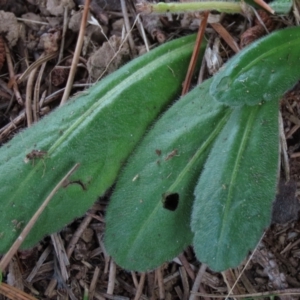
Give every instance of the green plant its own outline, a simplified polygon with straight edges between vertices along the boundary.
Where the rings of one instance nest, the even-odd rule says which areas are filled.
[[[263,1],[258,0],[234,1],[236,0],[226,1],[222,0],[220,1],[195,1],[187,2],[189,1],[179,2],[167,2],[169,3],[161,2],[155,3],[144,1],[136,5],[138,10],[141,12],[149,14],[150,13],[162,14],[169,13],[180,13],[200,11],[215,10],[220,12],[229,13],[244,13],[247,8],[247,4],[252,7],[264,8],[265,9],[272,13],[276,12],[278,14],[287,14],[291,10],[293,3],[289,0],[280,0],[270,1],[268,8]]]
[[[198,258],[216,271],[236,266],[257,243],[263,230],[269,223],[272,202],[275,196],[278,173],[278,101],[284,92],[292,86],[300,76],[300,71],[295,62],[300,59],[297,49],[300,42],[300,28],[290,28],[273,33],[244,50],[213,78],[206,81],[171,106],[149,130],[151,124],[174,98],[180,87],[192,47],[194,37],[185,38],[169,43],[134,61],[107,78],[85,93],[53,113],[31,128],[22,132],[0,149],[1,206],[4,213],[0,221],[1,235],[0,252],[6,251],[18,235],[18,228],[14,225],[26,223],[43,200],[67,171],[76,163],[80,163],[78,170],[72,175],[64,188],[60,189],[26,240],[23,247],[30,247],[46,234],[58,230],[75,217],[81,215],[108,188],[113,184],[125,161],[126,165],[119,177],[107,213],[106,247],[117,263],[126,268],[143,271],[153,268],[177,255],[188,245],[193,243]],[[239,86],[240,82],[249,84],[249,88],[236,94],[232,87]],[[37,149],[44,155],[30,160]],[[290,46],[277,47],[279,40]],[[266,74],[276,74],[270,82]],[[270,83],[266,97],[264,87]],[[242,74],[247,69],[247,80]],[[255,83],[255,96],[251,89]],[[257,74],[265,75],[257,80]],[[281,88],[277,88],[279,77]],[[244,239],[245,230],[248,237]]]
[[[30,128],[21,132],[0,148],[0,176],[1,180],[0,193],[1,212],[0,225],[0,253],[6,252],[34,213],[60,180],[76,163],[81,164],[63,188],[58,191],[24,242],[23,247],[31,247],[45,235],[60,229],[75,218],[82,215],[114,182],[123,164],[150,125],[158,116],[179,94],[193,48],[195,36],[189,36],[168,43],[133,61],[52,113]]]
[[[128,162],[118,181],[107,212],[106,247],[117,263],[126,268],[142,271],[153,268],[180,253],[192,240],[197,257],[217,271],[237,266],[257,243],[263,231],[269,224],[272,202],[275,198],[279,164],[278,117],[278,101],[285,91],[294,85],[300,75],[300,70],[296,67],[300,57],[297,50],[300,42],[300,28],[290,28],[272,34],[253,44],[231,60],[226,65],[216,76],[197,87],[168,110],[145,137]],[[170,152],[174,154],[172,159],[168,159]],[[157,157],[157,149],[161,155]]]

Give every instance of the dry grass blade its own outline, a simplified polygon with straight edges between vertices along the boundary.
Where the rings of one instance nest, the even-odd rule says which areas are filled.
[[[37,68],[45,62],[46,62],[56,57],[57,56],[57,52],[52,52],[54,53],[48,53],[50,54],[43,55],[37,60],[29,66],[23,74],[18,78],[17,83],[20,83],[24,81],[35,68]]]

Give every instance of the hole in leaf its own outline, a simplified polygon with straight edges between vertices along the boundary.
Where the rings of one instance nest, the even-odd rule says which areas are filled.
[[[179,194],[177,193],[165,193],[167,194],[163,194],[163,207],[168,210],[173,211],[175,211],[177,209],[179,202]]]

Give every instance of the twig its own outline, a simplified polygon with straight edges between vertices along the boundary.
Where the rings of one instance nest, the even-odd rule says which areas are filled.
[[[122,12],[124,20],[124,23],[126,31],[128,34],[128,38],[129,46],[131,50],[131,53],[134,58],[135,55],[136,49],[133,38],[131,32],[131,28],[128,15],[127,9],[126,5],[125,0],[120,0]]]
[[[134,271],[131,271],[132,278],[135,288],[138,288],[138,282],[136,274]]]
[[[255,293],[250,294],[246,294],[234,295],[235,294],[230,295],[230,298],[254,298],[269,297],[271,298],[275,296],[294,296],[292,295],[299,296],[300,294],[300,289],[286,289],[284,290],[277,290],[265,292]],[[208,294],[202,293],[196,292],[198,293],[191,292],[194,294],[192,295],[204,297],[205,296],[215,298],[224,298],[224,295]]]
[[[61,40],[59,53],[58,60],[58,64],[59,64],[63,57],[63,54],[65,42],[65,38],[68,26],[69,21],[68,14],[68,8],[66,5],[64,8],[64,12],[63,25],[62,36]]]
[[[182,95],[184,95],[188,92],[193,74],[196,64],[200,49],[201,44],[203,39],[207,23],[208,15],[209,17],[209,13],[207,10],[204,14],[203,18],[198,31],[197,37],[192,56],[190,62],[186,77],[184,83],[181,96]]]
[[[192,288],[191,293],[198,291],[204,274],[207,267],[207,265],[206,264],[202,264],[199,270],[195,280]],[[198,295],[192,294],[191,294],[189,300],[195,300],[197,296]]]
[[[88,14],[89,10],[90,0],[85,0],[85,4],[81,22],[79,34],[74,54],[70,71],[65,90],[61,100],[60,105],[61,106],[66,102],[69,97],[72,87],[77,67],[78,61],[79,63],[79,58],[83,43],[85,29],[87,22]]]
[[[79,226],[74,234],[73,234],[71,239],[67,247],[67,254],[68,258],[70,258],[74,250],[77,243],[83,232],[87,227],[89,225],[93,218],[92,215],[88,215],[90,214],[86,215],[84,219]]]
[[[147,52],[149,52],[150,51],[149,46],[149,42],[146,35],[144,27],[139,15],[137,15],[137,21],[138,19],[137,26],[137,27],[144,42]]]
[[[187,300],[189,295],[189,291],[190,291],[188,278],[187,273],[184,267],[179,267],[179,269],[183,291],[182,300]]]
[[[158,267],[156,270],[156,274],[158,283],[159,293],[159,299],[165,299],[165,291],[163,279],[161,267]]]
[[[12,286],[5,283],[1,282],[0,287],[0,293],[10,299],[27,300],[36,300],[38,299]]]
[[[142,294],[142,293],[144,286],[145,279],[146,275],[146,273],[141,273],[140,279],[138,287],[134,300],[139,300]]]
[[[257,244],[257,245],[248,259],[244,267],[237,278],[235,283],[234,283],[232,287],[228,292],[227,296],[226,296],[225,300],[227,300],[233,296],[231,295],[233,290],[237,284],[241,277],[243,273],[246,269],[259,246],[265,234],[266,233],[264,233]]]
[[[16,118],[11,121],[11,122],[0,129],[0,142],[1,142],[9,135],[11,131],[17,128],[17,125],[21,123],[25,118],[25,110],[22,110]]]
[[[62,280],[66,283],[67,279],[68,281],[69,275],[66,267],[70,265],[69,259],[68,259],[64,245],[60,235],[57,233],[52,233],[51,236],[52,244],[53,244],[57,259],[60,269],[61,277],[62,275]]]
[[[280,112],[279,117],[279,130],[281,155],[282,155],[282,164],[284,169],[286,182],[290,180],[290,168],[288,155],[287,150],[287,144],[284,129],[282,115]]]
[[[190,278],[194,281],[195,277],[195,274],[188,261],[184,254],[185,253],[182,253],[178,255],[178,258],[182,264]]]
[[[42,265],[45,261],[52,250],[52,247],[50,245],[43,251],[42,255],[39,258],[35,266],[31,271],[27,278],[26,279],[27,282],[32,282],[32,281],[36,275]]]
[[[97,281],[99,277],[100,272],[100,268],[97,266],[96,265],[94,272],[90,285],[89,290],[89,299],[94,299],[94,296],[96,288]]]
[[[72,174],[78,168],[79,164],[80,163],[76,163],[70,170],[59,182],[53,189],[47,197],[39,208],[32,217],[31,219],[22,231],[18,238],[15,241],[9,250],[2,258],[0,262],[0,271],[4,271],[11,259],[17,251],[24,240],[27,236],[39,217],[46,207],[57,191]]]
[[[11,83],[12,82],[14,93],[16,97],[18,103],[22,106],[24,106],[24,102],[19,91],[17,83],[15,78],[14,69],[10,53],[9,49],[5,41],[4,44],[6,55],[6,59],[9,73],[10,79]]]
[[[111,258],[110,264],[109,277],[108,281],[107,294],[108,294],[112,295],[114,291],[116,275],[116,266],[113,260]]]

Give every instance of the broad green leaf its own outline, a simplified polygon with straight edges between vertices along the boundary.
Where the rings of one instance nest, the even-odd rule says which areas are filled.
[[[238,106],[246,104],[253,105],[279,98],[289,89],[293,87],[300,78],[300,68],[298,67],[300,60],[300,54],[299,50],[300,44],[300,27],[294,27],[275,32],[262,39],[255,42],[235,56],[218,74],[216,74],[210,88],[211,95],[218,101],[230,106]]]
[[[293,1],[291,0],[276,0],[269,3],[269,4],[272,9],[277,13],[275,14],[288,14],[291,10],[293,5]]]
[[[125,161],[145,132],[147,128],[177,95],[181,87],[193,48],[195,36],[190,36],[168,43],[133,61],[100,82],[63,107],[58,109],[27,130],[23,131],[0,149],[0,209],[1,213],[0,224],[0,253],[6,252],[21,230],[61,178],[73,167],[75,163],[80,163],[78,170],[74,173],[65,187],[59,190],[23,244],[24,248],[32,246],[45,235],[60,229],[73,219],[83,214],[99,196],[103,194],[114,182],[119,171]],[[37,153],[40,158],[33,158]]]
[[[194,248],[199,261],[208,264],[210,268],[216,271],[220,271],[237,266],[245,257],[248,251],[254,249],[264,229],[269,225],[272,202],[275,198],[278,175],[279,148],[278,129],[278,101],[271,101],[259,106],[245,106],[234,110],[229,120],[216,140],[207,160],[205,166],[195,190],[196,197],[193,208],[191,226],[194,235]]]
[[[212,80],[208,80],[181,99],[168,110],[144,138],[134,154],[130,158],[118,181],[110,201],[106,216],[106,227],[105,244],[108,252],[121,267],[132,270],[145,271],[154,268],[178,255],[184,248],[192,242],[192,234],[190,228],[190,218],[193,199],[193,190],[207,156],[214,140],[230,116],[231,110],[213,100],[209,95],[208,90]]]

